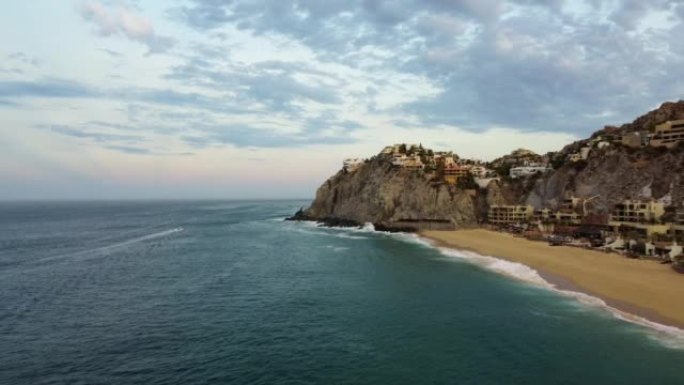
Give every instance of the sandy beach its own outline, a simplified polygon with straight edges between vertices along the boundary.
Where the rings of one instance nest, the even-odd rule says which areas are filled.
[[[637,315],[652,321],[684,329],[684,306],[681,301],[684,296],[684,275],[677,273],[668,265],[664,265],[654,261],[630,259],[615,254],[564,246],[550,246],[543,242],[534,242],[508,234],[481,229],[471,230],[443,231],[425,231],[420,234],[441,246],[471,251],[524,264],[535,269],[548,281],[560,288],[583,292],[601,298],[611,306],[624,312]]]

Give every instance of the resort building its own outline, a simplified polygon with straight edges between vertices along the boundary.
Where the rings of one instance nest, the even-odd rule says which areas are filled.
[[[626,200],[621,203],[616,205],[609,218],[609,225],[615,228],[615,231],[620,232],[631,231],[648,238],[655,234],[666,234],[670,231],[671,225],[667,224],[661,224],[660,221],[665,212],[663,203],[650,200],[635,200]]]
[[[357,158],[348,158],[343,161],[343,169],[348,172],[352,172],[359,168],[363,163],[365,159]]]
[[[672,148],[678,145],[679,143],[684,141],[684,120],[675,120],[666,122],[655,127],[655,132],[650,141],[650,146],[657,147],[663,146],[668,148]]]
[[[552,169],[547,166],[542,166],[536,165],[534,166],[528,166],[514,167],[510,169],[509,173],[510,177],[514,179],[531,175],[538,173],[544,174]]]
[[[456,184],[460,178],[467,177],[470,173],[470,167],[465,165],[452,164],[452,165],[444,167],[444,178],[446,183],[451,184]]]
[[[583,217],[579,213],[569,210],[564,209],[554,212],[547,208],[533,212],[533,219],[541,223],[552,223],[564,225],[581,225]]]
[[[672,234],[677,240],[684,241],[684,207],[676,211],[675,221],[672,226]]]
[[[490,224],[500,225],[520,223],[526,223],[531,219],[534,213],[534,210],[532,206],[511,205],[494,205],[489,207],[488,216],[488,220]]]
[[[665,211],[663,203],[652,200],[633,200],[626,200],[616,205],[611,213],[610,220],[612,222],[650,223],[659,222]]]

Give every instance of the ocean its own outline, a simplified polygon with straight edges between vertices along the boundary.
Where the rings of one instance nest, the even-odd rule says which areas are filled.
[[[444,252],[410,235],[377,233],[369,229],[328,229],[309,224],[282,221],[308,201],[189,201],[185,202],[140,202],[0,203],[0,384],[561,384],[684,384],[684,346],[672,335],[621,320],[605,309],[557,292],[540,283],[535,273],[523,266],[459,252]]]

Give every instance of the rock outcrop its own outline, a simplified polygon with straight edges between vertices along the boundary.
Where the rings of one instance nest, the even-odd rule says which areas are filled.
[[[536,207],[555,207],[566,197],[597,197],[592,203],[591,210],[601,212],[608,212],[613,205],[627,198],[651,198],[664,201],[668,205],[681,205],[684,201],[684,151],[681,147],[670,150],[648,148],[631,149],[620,146],[613,146],[608,148],[593,150],[586,162],[575,164],[567,164],[545,177],[539,179],[525,198],[526,203]]]
[[[464,190],[433,180],[431,174],[418,170],[409,170],[393,166],[389,156],[379,155],[367,161],[353,172],[341,171],[326,181],[318,190],[311,206],[301,212],[300,219],[316,220],[329,224],[337,220],[352,221],[358,224],[372,223],[378,228],[390,231],[395,230],[410,231],[424,229],[450,229],[477,225],[476,198]]]

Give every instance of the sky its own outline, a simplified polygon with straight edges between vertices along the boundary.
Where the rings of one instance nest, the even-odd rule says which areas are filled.
[[[541,153],[558,149],[607,125],[625,123],[667,101],[684,99],[684,0],[111,0],[12,0],[4,2],[0,27],[0,199],[233,199],[312,198],[318,185],[339,169],[344,158],[373,156],[386,145],[400,142],[419,143],[436,150],[452,150],[461,156],[489,160],[523,146]]]

